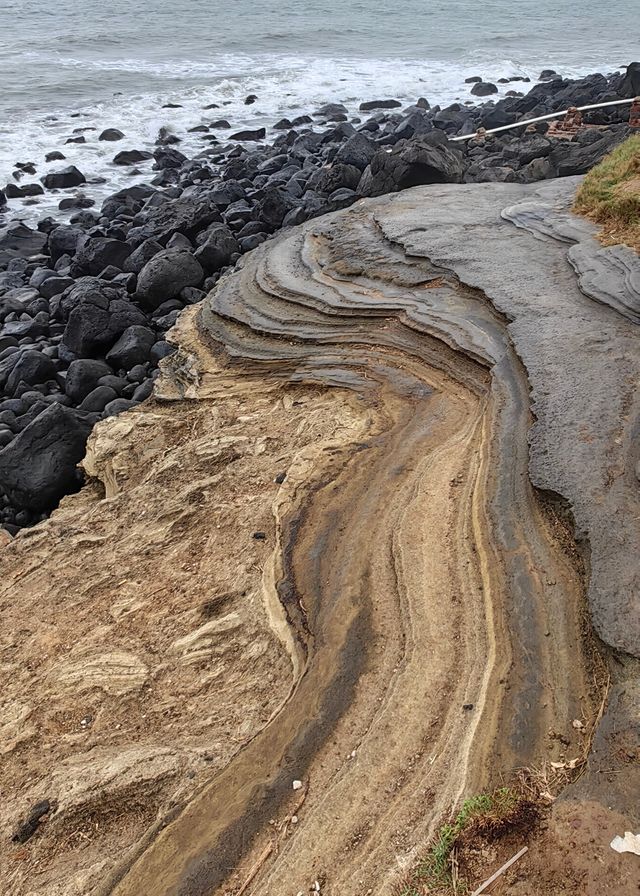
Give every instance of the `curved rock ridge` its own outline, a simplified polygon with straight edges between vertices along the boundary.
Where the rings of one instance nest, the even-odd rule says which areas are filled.
[[[575,243],[568,249],[567,256],[578,277],[580,289],[586,296],[611,307],[636,324],[640,323],[640,258],[634,250],[624,245],[603,246],[598,243],[593,233],[593,228],[587,221],[551,205],[542,199],[524,199],[503,211],[503,217],[517,226],[530,231],[534,236],[551,237],[557,240]],[[556,187],[552,187],[550,191],[555,192]]]
[[[223,279],[203,304],[201,325],[239,384],[246,377],[354,392],[367,416],[364,430],[320,481],[299,494],[299,505],[282,526],[282,566],[273,579],[298,662],[289,695],[274,717],[167,825],[136,861],[125,863],[100,892],[117,894],[296,893],[317,885],[330,894],[386,893],[451,802],[524,766],[578,750],[602,700],[603,667],[589,632],[582,599],[586,589],[596,632],[607,645],[637,658],[640,652],[639,570],[634,551],[640,532],[640,506],[635,466],[639,414],[637,330],[627,314],[583,294],[566,254],[575,239],[595,269],[611,257],[591,240],[592,229],[569,216],[575,179],[532,187],[516,185],[431,186],[356,205],[283,234],[251,254],[238,272]],[[616,710],[626,725],[630,706],[623,701]]]

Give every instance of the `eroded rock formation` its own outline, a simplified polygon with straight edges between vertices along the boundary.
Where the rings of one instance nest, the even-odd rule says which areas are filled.
[[[607,683],[607,657],[616,651],[609,709],[595,735],[594,758],[574,792],[633,817],[637,766],[620,760],[608,739],[612,732],[632,745],[640,642],[638,545],[640,505],[637,475],[640,355],[637,330],[637,258],[597,246],[590,227],[568,214],[576,183],[566,180],[533,186],[510,184],[421,187],[358,205],[286,232],[255,251],[196,308],[183,313],[174,335],[180,350],[166,360],[154,402],[95,428],[84,465],[91,485],[66,500],[50,520],[16,538],[4,555],[6,781],[12,781],[14,812],[2,822],[8,832],[37,800],[56,801],[43,830],[5,872],[32,896],[51,892],[106,894],[298,893],[321,881],[322,893],[387,893],[453,802],[526,766],[577,755],[594,733]],[[597,775],[605,759],[612,776]]]

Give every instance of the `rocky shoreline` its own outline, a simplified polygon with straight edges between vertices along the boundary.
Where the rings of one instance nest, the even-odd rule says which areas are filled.
[[[182,309],[201,300],[228,268],[279,230],[348,206],[359,199],[431,183],[527,183],[586,172],[629,134],[627,105],[585,112],[584,123],[597,126],[561,140],[548,136],[546,121],[519,131],[456,143],[448,139],[577,106],[636,96],[640,91],[640,64],[633,63],[624,74],[591,76],[570,82],[550,72],[527,93],[473,106],[455,104],[443,109],[420,98],[408,108],[390,99],[361,104],[361,115],[350,119],[345,106],[329,103],[309,115],[277,121],[267,139],[266,130],[237,132],[222,118],[202,128],[203,152],[191,160],[176,148],[177,136],[162,132],[152,159],[155,173],[148,184],[137,184],[112,194],[97,212],[82,191],[86,176],[73,165],[43,177],[44,184],[21,184],[0,192],[0,215],[12,197],[37,196],[43,190],[67,190],[60,207],[77,209],[67,224],[47,217],[34,229],[16,220],[0,228],[0,524],[11,534],[46,517],[62,497],[82,484],[76,466],[84,454],[87,437],[96,421],[136,406],[151,394],[159,360],[173,351],[164,337]],[[116,153],[113,163],[131,166],[151,156],[143,150]],[[496,87],[479,79],[472,88],[473,96],[490,96]],[[34,176],[35,166],[22,162],[17,169]],[[103,139],[118,139],[118,133],[102,133]],[[228,142],[219,142],[226,131],[232,132]]]

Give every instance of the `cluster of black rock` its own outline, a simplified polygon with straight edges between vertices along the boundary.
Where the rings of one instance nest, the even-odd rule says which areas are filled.
[[[0,229],[0,523],[12,533],[43,518],[64,495],[80,487],[78,465],[91,427],[100,419],[133,407],[150,395],[159,360],[173,350],[163,337],[185,305],[200,301],[226,268],[280,229],[347,206],[360,198],[433,182],[530,181],[585,172],[627,134],[628,107],[615,106],[585,114],[585,121],[600,126],[563,141],[546,138],[547,123],[539,123],[533,132],[515,131],[466,142],[451,142],[450,137],[466,135],[570,107],[640,94],[640,64],[632,64],[624,75],[595,75],[572,82],[550,73],[525,96],[515,95],[477,106],[454,104],[442,110],[422,99],[406,109],[396,99],[363,103],[359,109],[370,116],[350,118],[344,105],[327,104],[312,115],[278,122],[270,143],[265,143],[266,131],[239,132],[224,146],[215,137],[197,158],[189,159],[174,146],[178,138],[163,132],[153,155],[139,149],[117,154],[114,163],[132,165],[152,156],[155,172],[149,184],[137,184],[109,196],[98,213],[81,207],[66,224],[47,217],[34,229],[16,221]],[[84,175],[73,166],[43,177],[45,189],[70,189],[86,183]],[[229,124],[222,120],[199,128],[205,138]],[[113,130],[100,135],[105,140],[119,140],[123,133]],[[0,215],[7,199],[0,190]]]

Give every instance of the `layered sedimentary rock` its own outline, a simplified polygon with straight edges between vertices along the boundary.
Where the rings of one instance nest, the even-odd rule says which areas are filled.
[[[127,583],[126,598],[102,582],[113,615],[142,613],[133,633],[109,625],[112,653],[87,629],[69,657],[52,657],[46,680],[50,700],[61,700],[85,661],[105,714],[115,699],[156,686],[146,699],[152,719],[172,693],[173,735],[154,722],[144,744],[156,766],[153,813],[133,822],[127,851],[106,822],[102,835],[124,850],[118,861],[98,861],[78,892],[118,894],[298,893],[316,885],[333,894],[387,893],[446,811],[463,795],[508,778],[516,768],[578,755],[595,733],[596,754],[615,766],[606,731],[634,742],[633,708],[637,687],[640,506],[637,476],[640,356],[636,319],[637,258],[597,246],[591,226],[569,215],[575,182],[566,180],[532,187],[512,184],[421,187],[358,205],[286,232],[256,250],[178,325],[179,351],[166,361],[154,403],[96,429],[85,465],[96,486],[64,501],[61,512],[9,549],[26,563],[28,541],[43,551],[63,519],[83,556],[97,548],[87,534],[99,523],[105,560],[124,564],[122,582],[129,583],[140,562],[160,580],[181,568],[179,614],[164,613],[145,584],[141,604]],[[218,755],[209,773],[196,763],[208,737],[205,725],[189,736],[190,700],[178,708],[169,680],[191,675],[197,709],[223,707],[214,724]],[[581,780],[582,793],[633,816],[633,766],[603,784],[594,766]],[[147,544],[129,558],[122,522],[136,500],[146,515],[133,528]],[[13,585],[12,598],[27,605],[44,581],[34,566]],[[617,653],[610,709],[596,733],[611,650]],[[233,698],[252,709],[239,738]],[[167,637],[145,643],[145,613]],[[65,825],[64,802],[41,840]],[[55,771],[41,772],[41,789],[56,788]],[[108,735],[98,729],[91,744],[99,757]],[[264,644],[254,661],[245,654],[256,638]],[[69,581],[69,571],[55,576],[58,591]],[[619,272],[615,289],[602,269]],[[214,537],[221,524],[228,540]]]

